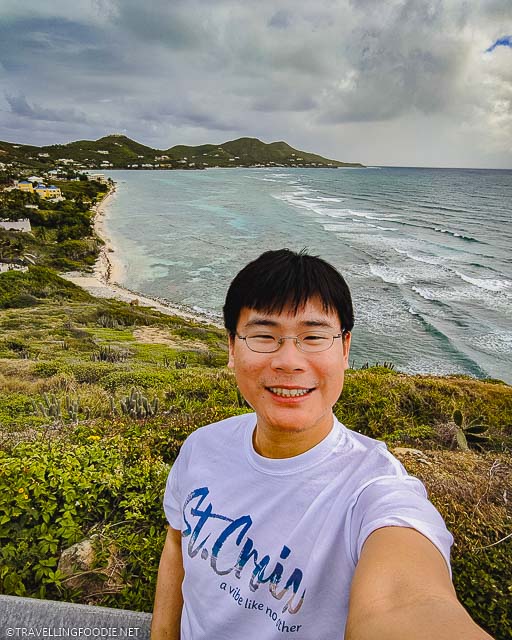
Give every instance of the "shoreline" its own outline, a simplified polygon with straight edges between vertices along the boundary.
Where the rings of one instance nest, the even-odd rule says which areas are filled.
[[[95,297],[99,298],[114,299],[138,306],[149,307],[167,315],[174,315],[203,324],[213,325],[219,328],[223,328],[222,324],[207,315],[194,312],[163,299],[154,298],[129,289],[119,284],[124,274],[124,268],[122,264],[116,257],[116,251],[105,229],[105,222],[107,210],[116,194],[117,183],[113,184],[100,202],[92,208],[94,215],[93,224],[94,234],[104,242],[91,274],[84,272],[66,272],[58,275],[82,288]]]

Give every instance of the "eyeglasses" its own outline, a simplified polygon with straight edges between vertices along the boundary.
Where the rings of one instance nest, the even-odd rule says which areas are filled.
[[[336,335],[326,332],[320,331],[308,331],[295,336],[275,336],[271,334],[260,333],[243,336],[236,334],[239,339],[244,340],[247,346],[251,351],[259,353],[270,353],[278,351],[285,340],[293,340],[297,348],[302,351],[308,353],[316,353],[328,350],[332,347],[335,339],[343,337],[346,332],[340,333]]]

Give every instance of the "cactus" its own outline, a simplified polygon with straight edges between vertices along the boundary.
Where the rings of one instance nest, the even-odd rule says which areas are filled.
[[[38,412],[45,417],[51,417],[60,420],[62,417],[62,409],[60,401],[55,394],[51,394],[43,393],[42,397],[43,401],[36,404],[33,400],[33,406],[36,410]]]
[[[456,429],[455,434],[457,445],[462,451],[469,451],[471,446],[481,449],[483,444],[489,441],[489,437],[483,434],[489,429],[483,422],[484,418],[482,417],[467,421],[460,410],[456,409],[453,413],[452,418]]]
[[[78,399],[73,399],[66,393],[65,400],[65,406],[71,420],[78,422],[78,415],[81,410],[80,405]]]
[[[54,394],[42,393],[42,402],[37,402],[32,399],[32,407],[35,414],[40,414],[45,417],[54,418],[57,420],[63,420],[62,405],[62,401]],[[82,407],[78,398],[73,398],[68,392],[64,397],[64,407],[70,419],[78,424],[80,412],[84,414],[85,419],[90,419],[91,411],[89,407]]]
[[[151,402],[140,392],[133,388],[132,389],[130,395],[120,401],[121,410],[124,415],[127,415],[134,419],[143,419],[154,416],[158,412],[159,406],[158,398],[156,398]]]
[[[110,346],[105,347],[103,345],[97,352],[91,355],[91,359],[94,361],[114,363],[119,362],[125,361],[128,357],[128,353],[124,351],[120,351],[112,350]]]
[[[125,326],[123,321],[119,319],[119,320],[109,314],[103,314],[98,317],[97,322],[98,325],[104,328],[121,329]]]
[[[174,360],[174,364],[176,369],[184,369],[187,367],[188,361],[187,357],[188,356],[184,355],[179,357]]]

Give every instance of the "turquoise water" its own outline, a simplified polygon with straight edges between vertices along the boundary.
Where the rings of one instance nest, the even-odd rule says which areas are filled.
[[[463,373],[481,377],[496,377],[512,383],[512,221],[512,171],[390,168],[346,169],[219,169],[204,171],[113,171],[108,174],[119,184],[105,227],[126,267],[123,285],[140,293],[165,299],[220,318],[224,296],[231,279],[242,266],[266,249],[286,247],[297,250],[304,248],[334,264],[347,279],[353,294],[356,316],[351,359],[357,364],[390,361],[403,371],[443,374]]]

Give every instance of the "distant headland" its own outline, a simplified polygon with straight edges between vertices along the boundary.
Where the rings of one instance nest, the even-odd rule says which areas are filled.
[[[166,150],[154,149],[136,142],[121,134],[112,134],[93,141],[83,140],[69,143],[39,147],[0,141],[0,165],[9,166],[49,169],[66,166],[75,170],[86,169],[186,169],[193,170],[220,167],[300,167],[315,168],[364,167],[362,164],[337,161],[293,148],[284,141],[265,143],[255,138],[244,137],[218,145],[210,144],[195,146],[177,145]]]

